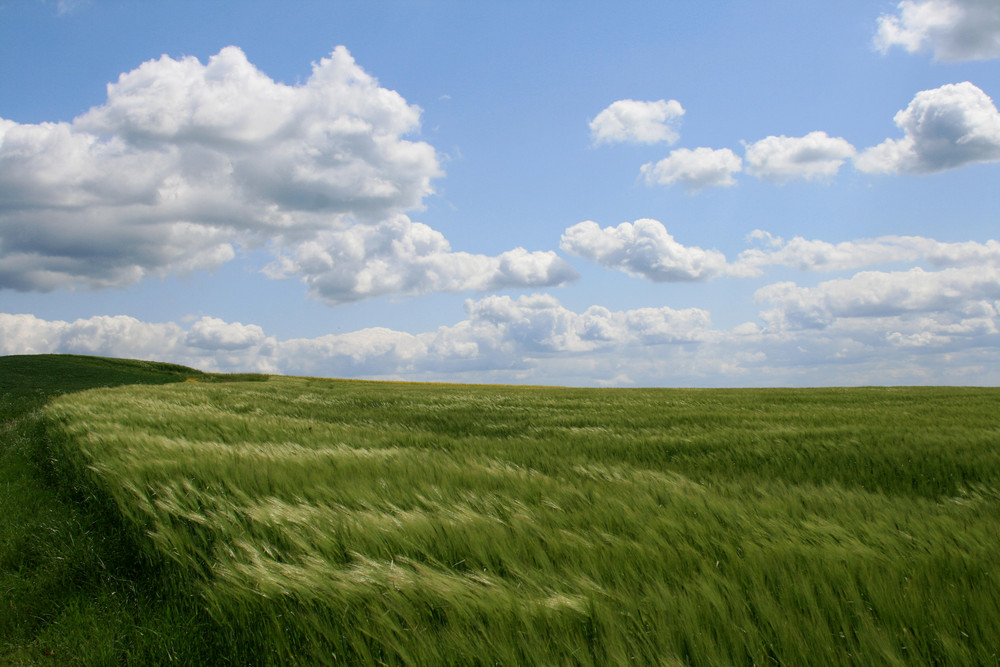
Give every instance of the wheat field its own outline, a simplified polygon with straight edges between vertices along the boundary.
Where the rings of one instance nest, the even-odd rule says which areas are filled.
[[[611,390],[354,382],[272,377],[265,382],[200,383],[91,390],[56,399],[45,412],[58,452],[122,514],[146,562],[163,568],[171,595],[192,598],[224,632],[232,661],[266,664],[686,664],[996,664],[1000,645],[1000,391],[991,389]]]

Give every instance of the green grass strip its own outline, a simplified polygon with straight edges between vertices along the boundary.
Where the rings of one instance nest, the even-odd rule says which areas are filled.
[[[0,665],[149,665],[173,661],[183,664],[206,664],[203,658],[216,658],[228,651],[218,645],[218,631],[201,607],[183,598],[166,598],[157,571],[143,566],[139,548],[123,524],[121,515],[94,486],[68,471],[52,450],[42,422],[42,408],[55,396],[97,387],[178,382],[193,378],[203,382],[230,379],[171,364],[69,355],[0,356]]]

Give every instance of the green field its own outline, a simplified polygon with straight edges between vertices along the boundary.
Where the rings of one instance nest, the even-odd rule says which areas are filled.
[[[191,664],[691,664],[899,664],[996,665],[1000,650],[1000,389],[890,388],[779,390],[576,389],[357,382],[258,376],[220,378],[181,368],[151,365],[134,371],[151,383],[67,393],[89,383],[0,386],[11,404],[28,394],[37,406],[9,419],[29,481],[71,513],[90,541],[58,590],[76,591],[74,606],[25,592],[53,549],[64,547],[21,520],[22,542],[40,541],[38,562],[12,568],[10,547],[0,554],[18,604],[48,600],[52,609],[29,628],[6,620],[8,656],[69,662],[85,649],[89,664],[175,662]],[[82,358],[45,358],[58,366]],[[18,511],[5,496],[4,514]]]

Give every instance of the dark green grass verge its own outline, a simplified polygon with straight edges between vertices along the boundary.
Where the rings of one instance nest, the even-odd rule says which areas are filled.
[[[91,388],[136,384],[164,384],[192,379],[205,382],[267,378],[259,375],[234,376],[211,374],[172,364],[70,355],[0,356],[0,664],[24,665],[83,664],[93,665],[158,664],[172,660],[196,664],[194,647],[211,641],[211,633],[199,632],[206,625],[199,609],[182,600],[164,598],[158,572],[142,566],[137,547],[122,530],[120,515],[91,487],[67,476],[59,461],[53,457],[40,418],[42,408],[52,397]]]

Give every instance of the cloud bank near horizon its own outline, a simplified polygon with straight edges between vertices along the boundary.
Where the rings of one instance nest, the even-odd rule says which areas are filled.
[[[279,374],[440,381],[625,386],[793,386],[852,384],[1000,384],[1000,269],[952,268],[934,272],[916,268],[904,271],[869,271],[803,288],[787,281],[758,289],[754,300],[761,305],[760,323],[747,322],[730,329],[713,328],[710,313],[702,309],[643,308],[616,311],[597,305],[576,313],[550,295],[492,296],[466,301],[464,319],[455,324],[416,334],[378,327],[316,337],[278,340],[256,325],[203,317],[187,324],[143,322],[127,316],[102,316],[72,321],[45,320],[28,314],[0,314],[0,354],[71,353],[173,361],[209,371],[254,371]]]

